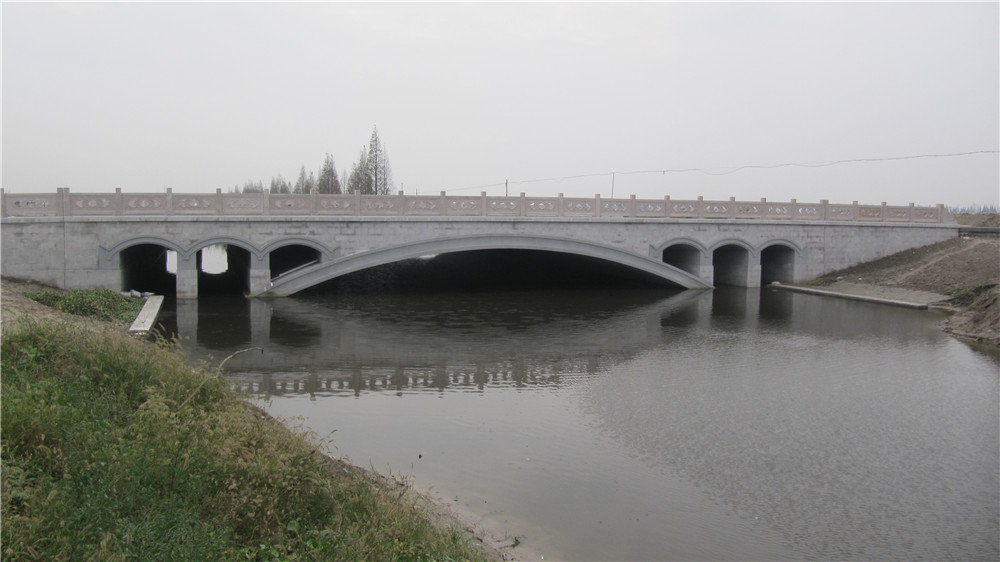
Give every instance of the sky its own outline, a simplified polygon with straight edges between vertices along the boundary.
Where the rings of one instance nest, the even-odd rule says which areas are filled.
[[[294,182],[302,166],[317,174],[326,154],[333,156],[339,173],[352,168],[376,127],[387,152],[395,188],[409,194],[502,195],[605,197],[818,201],[961,206],[997,204],[1000,197],[1000,3],[965,3],[2,3],[2,186],[8,193],[51,192],[62,186],[81,193],[146,192],[205,193],[280,176]]]

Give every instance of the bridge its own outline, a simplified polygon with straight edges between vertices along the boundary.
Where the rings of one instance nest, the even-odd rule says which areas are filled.
[[[2,190],[2,274],[67,288],[100,288],[150,290],[183,298],[196,298],[202,285],[220,280],[204,272],[202,256],[207,247],[224,246],[229,267],[220,281],[236,285],[246,296],[285,296],[357,271],[417,258],[496,250],[570,256],[626,271],[651,281],[683,288],[709,288],[719,285],[754,287],[776,281],[792,284],[893,253],[955,237],[960,230],[954,218],[941,204],[933,207],[846,204],[755,201],[726,201],[620,198],[516,197],[431,195],[228,194],[132,193],[78,194],[62,187],[52,194],[8,194]],[[171,272],[168,258],[177,262]]]

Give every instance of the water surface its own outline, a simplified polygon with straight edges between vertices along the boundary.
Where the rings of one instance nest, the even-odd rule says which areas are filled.
[[[605,291],[424,294],[269,300],[204,300],[178,304],[176,324],[190,354],[215,361],[254,345],[264,352],[239,353],[226,362],[232,384],[248,392],[274,415],[294,420],[328,442],[331,453],[385,473],[411,478],[416,486],[471,515],[500,536],[518,537],[528,555],[577,560],[997,560],[1000,453],[997,356],[973,349],[938,332],[934,313],[765,290],[719,289],[705,292]]]

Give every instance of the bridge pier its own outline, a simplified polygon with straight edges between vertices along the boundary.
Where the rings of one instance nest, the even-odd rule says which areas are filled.
[[[266,252],[262,255],[251,258],[248,283],[248,291],[250,295],[256,295],[262,293],[271,287],[270,254]]]
[[[182,346],[186,348],[192,348],[197,347],[198,337],[198,301],[195,299],[177,299],[176,304],[177,334]]]
[[[200,252],[195,252],[194,254],[186,257],[178,254],[177,259],[176,284],[176,297],[178,300],[185,299],[196,299],[198,296],[198,286],[200,266]]]

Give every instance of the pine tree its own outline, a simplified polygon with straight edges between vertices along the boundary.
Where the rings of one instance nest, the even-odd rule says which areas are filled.
[[[244,185],[242,189],[242,193],[263,193],[263,183],[259,180],[255,182],[248,180]],[[238,193],[241,191],[237,191]]]
[[[338,194],[342,193],[342,187],[339,179],[337,173],[333,157],[328,152],[321,167],[319,179],[317,181],[317,189],[319,193],[330,194]]]
[[[272,177],[270,185],[270,193],[275,194],[289,194],[292,190],[291,186],[279,173],[276,177]]]
[[[353,167],[348,182],[348,193],[359,193],[363,195],[374,194],[373,176],[371,175],[367,155],[363,147],[359,155],[358,161]]]
[[[375,194],[386,195],[391,194],[392,188],[391,174],[384,146],[379,138],[376,125],[373,131],[369,141],[367,160],[370,175],[371,175]]]
[[[300,170],[298,178],[291,192],[297,194],[309,193],[309,182],[304,165],[303,165]]]

